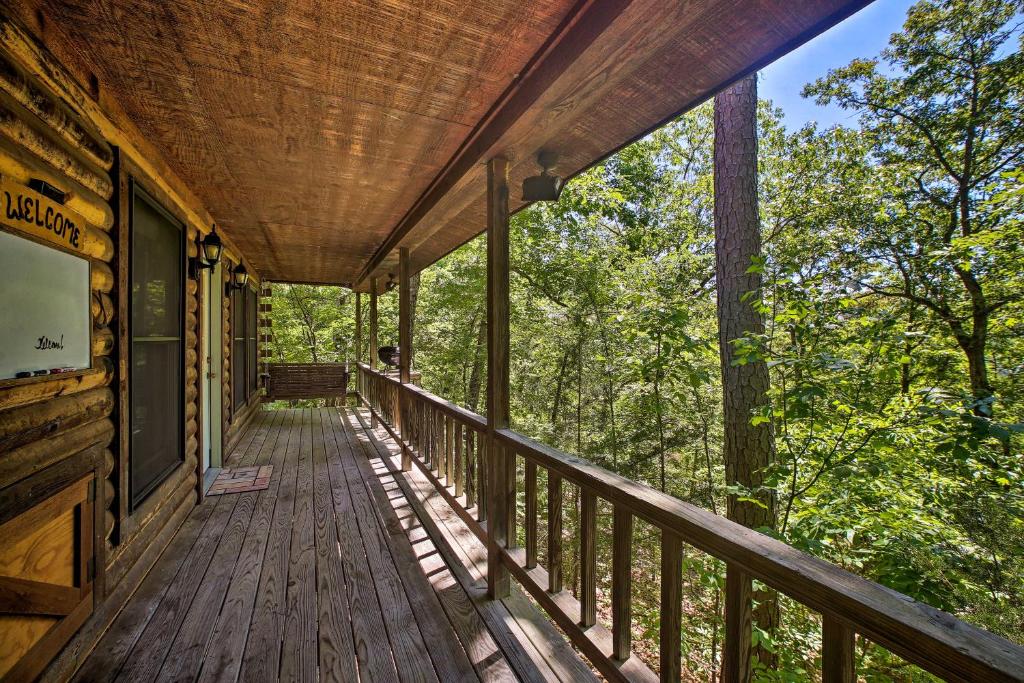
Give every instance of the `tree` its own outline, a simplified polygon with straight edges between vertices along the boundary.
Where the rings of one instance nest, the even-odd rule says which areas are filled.
[[[774,529],[776,522],[776,494],[765,482],[775,456],[771,422],[763,417],[768,410],[769,372],[764,358],[740,342],[746,339],[763,337],[764,329],[760,301],[761,234],[758,205],[757,118],[756,75],[750,75],[715,96],[714,179],[717,312],[722,383],[724,430],[723,451],[727,486],[734,487],[727,499],[727,517],[748,527]],[[772,596],[761,594],[754,620],[763,631],[773,631],[778,622],[778,603]],[[775,659],[766,649],[758,648],[758,661],[770,666]]]
[[[861,286],[882,296],[902,299],[941,320],[959,345],[967,361],[969,390],[976,416],[992,416],[993,390],[986,349],[993,314],[1022,296],[1019,278],[1004,278],[1020,259],[1020,244],[1002,233],[1004,214],[993,210],[987,200],[1003,186],[1002,174],[1018,165],[1024,152],[1024,100],[1024,59],[1019,51],[1005,54],[1009,43],[1019,37],[1020,0],[924,0],[911,8],[902,33],[894,34],[880,60],[855,60],[804,89],[806,95],[859,112],[862,132],[870,137],[888,199],[875,219],[865,222],[849,255],[864,264],[857,274]]]

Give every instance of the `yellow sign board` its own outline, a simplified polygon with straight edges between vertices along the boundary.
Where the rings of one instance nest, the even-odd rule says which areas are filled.
[[[9,226],[26,233],[80,252],[84,252],[84,235],[86,231],[86,220],[78,213],[43,195],[27,187],[3,178],[0,182],[0,221]]]

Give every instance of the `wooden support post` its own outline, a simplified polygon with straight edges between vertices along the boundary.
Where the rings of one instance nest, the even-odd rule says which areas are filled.
[[[377,365],[378,333],[377,288],[377,278],[371,278],[370,282],[369,333],[369,357],[368,361],[370,368],[376,369]],[[371,428],[376,429],[377,425],[376,411],[371,411]]]
[[[355,327],[354,342],[355,348],[354,357],[356,362],[357,380],[356,384],[357,390],[362,396],[365,392],[362,382],[362,375],[358,373],[358,363],[361,359],[362,347],[362,319],[361,296],[359,292],[355,292]]]
[[[410,381],[410,359],[412,355],[410,277],[409,252],[407,247],[401,247],[399,251],[400,255],[399,280],[399,366],[400,382],[407,385]],[[412,405],[404,394],[398,404],[404,408],[400,421],[403,440],[401,461],[402,465],[402,471],[409,471],[411,467],[411,451],[405,444],[412,431],[406,423]]]
[[[823,616],[822,649],[822,683],[853,683],[855,679],[855,667],[854,656],[855,636],[854,631],[845,624],[827,613]]]
[[[581,593],[580,597],[581,611],[580,626],[587,629],[596,623],[597,606],[596,605],[597,597],[596,574],[597,570],[596,547],[596,495],[591,489],[583,488],[581,493],[580,561]]]
[[[362,358],[362,315],[361,294],[356,291],[355,296],[355,358],[358,363]]]
[[[615,505],[613,513],[612,611],[613,657],[623,662],[631,656],[631,588],[633,517],[629,510],[619,505]]]
[[[661,617],[660,640],[660,681],[665,682],[678,683],[681,676],[681,637],[682,543],[679,536],[666,530],[662,530],[661,562]]]
[[[514,453],[506,452],[496,444],[495,431],[509,427],[509,279],[508,184],[509,164],[506,159],[498,157],[488,161],[487,186],[487,326],[488,358],[487,391],[487,452],[491,486],[488,494],[491,510],[488,526],[488,596],[493,599],[504,599],[510,593],[510,575],[502,561],[501,552],[509,543],[509,509],[514,479]]]
[[[722,679],[723,683],[745,683],[751,679],[751,618],[752,580],[738,567],[728,563],[726,570],[725,603],[725,629],[723,647],[723,656]]]
[[[369,331],[369,356],[368,363],[370,367],[376,369],[377,365],[378,331],[378,324],[377,279],[373,277],[370,281]]]

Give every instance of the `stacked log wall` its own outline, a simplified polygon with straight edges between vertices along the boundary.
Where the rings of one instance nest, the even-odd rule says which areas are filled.
[[[190,278],[185,283],[184,451],[181,464],[135,509],[129,504],[128,447],[128,259],[129,178],[139,183],[185,226],[188,257],[197,255],[196,238],[213,224],[207,212],[116,105],[108,99],[70,40],[51,30],[31,0],[17,0],[0,8],[0,174],[6,180],[26,186],[32,179],[42,180],[67,194],[65,205],[86,219],[82,251],[91,263],[92,370],[70,375],[0,383],[0,492],[74,458],[100,459],[103,479],[97,486],[97,502],[103,509],[102,540],[97,546],[96,602],[93,615],[50,664],[43,680],[63,680],[70,676],[93,647],[197,502],[199,440],[199,282]],[[230,391],[230,309],[224,305],[225,356],[224,361],[225,392]],[[237,432],[253,412],[232,416],[225,401],[225,426]],[[238,261],[237,252],[228,240],[226,254]]]
[[[226,293],[223,306],[224,314],[224,370],[223,374],[225,402],[224,447],[225,452],[229,452],[238,442],[247,426],[261,407],[264,391],[262,387],[258,388],[247,400],[245,404],[236,410],[234,400],[232,376],[231,368],[244,373],[246,369],[243,364],[237,368],[232,356],[233,348],[233,332],[230,327],[231,313],[231,298]],[[260,314],[257,330],[257,353],[259,357],[263,330],[263,316]],[[230,269],[224,268],[226,281],[230,281]],[[257,293],[261,290],[262,285],[256,280],[255,285]]]

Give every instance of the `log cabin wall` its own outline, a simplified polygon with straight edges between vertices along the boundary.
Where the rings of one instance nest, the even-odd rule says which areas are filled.
[[[31,7],[16,2],[0,9],[0,173],[5,181],[23,185],[39,179],[66,193],[65,205],[84,217],[82,250],[91,263],[92,370],[68,376],[0,382],[0,525],[57,494],[59,486],[88,486],[88,497],[70,501],[90,511],[91,524],[77,531],[90,534],[94,553],[89,610],[80,610],[48,647],[28,650],[20,665],[10,653],[9,641],[0,645],[11,661],[33,675],[48,665],[42,678],[59,681],[72,674],[134,591],[196,502],[199,477],[199,282],[186,276],[184,289],[183,460],[134,510],[129,503],[128,440],[129,276],[130,182],[137,183],[185,227],[187,257],[197,256],[196,238],[213,224],[207,212],[114,103],[106,98],[91,71],[78,60],[73,47],[47,32],[45,18]],[[224,401],[225,441],[236,437],[260,405],[258,391],[244,409],[234,416]],[[230,399],[230,309],[224,296],[224,371],[226,399]],[[224,258],[240,263],[237,250],[228,242]]]
[[[224,312],[223,326],[224,332],[224,370],[222,374],[224,395],[224,452],[228,452],[234,447],[261,406],[265,389],[259,387],[249,395],[244,406],[235,409],[234,383],[233,379],[236,372],[246,373],[247,369],[244,363],[233,357],[233,340],[236,332],[231,328],[232,316],[232,299],[227,293],[232,271],[238,263],[229,258],[225,268],[225,294],[222,308]],[[256,293],[261,291],[261,285],[254,277],[250,268],[250,282],[246,287],[255,288]],[[261,339],[262,329],[262,318],[257,327],[257,340]]]

